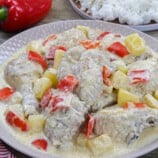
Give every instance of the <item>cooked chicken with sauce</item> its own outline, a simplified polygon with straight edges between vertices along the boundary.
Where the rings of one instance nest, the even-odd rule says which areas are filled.
[[[83,26],[78,26],[62,33],[50,35],[42,41],[33,41],[27,45],[19,57],[11,60],[4,69],[4,80],[6,83],[6,87],[0,89],[0,97],[1,103],[7,105],[5,111],[4,116],[7,124],[16,132],[29,135],[27,142],[35,147],[48,152],[52,149],[61,152],[66,150],[71,152],[74,148],[78,152],[82,151],[86,153],[87,157],[98,157],[109,154],[113,157],[116,156],[116,152],[123,143],[124,154],[130,151],[130,147],[142,134],[146,129],[158,128],[158,85],[157,80],[158,60],[158,56],[152,49],[148,47],[144,40],[136,33],[126,36],[109,32],[103,32],[97,29],[93,29]]]
[[[144,129],[147,128],[151,127],[156,126],[158,125],[158,111],[150,108],[146,107],[140,109],[136,108],[130,108],[126,110],[123,109],[119,107],[115,107],[115,106],[112,108],[108,108],[100,111],[95,114],[94,116],[96,119],[96,124],[94,128],[94,130],[95,134],[99,135],[106,134],[113,138],[114,140],[118,141],[125,142],[128,144],[129,144],[136,140]]]
[[[9,85],[16,89],[16,90],[20,91],[23,97],[22,105],[26,114],[31,114],[36,113],[36,108],[37,108],[39,103],[34,95],[33,90],[33,83],[34,81],[42,76],[43,70],[41,66],[41,65],[38,64],[27,59],[27,54],[23,54],[17,59],[15,59],[9,62],[4,71],[5,78]]]

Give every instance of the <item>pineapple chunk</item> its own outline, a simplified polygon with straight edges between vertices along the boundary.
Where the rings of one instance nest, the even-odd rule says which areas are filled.
[[[126,37],[125,40],[125,44],[131,54],[135,56],[139,56],[143,54],[143,52],[144,54],[146,49],[145,42],[137,33],[133,33],[135,34],[132,34]]]
[[[45,77],[51,80],[52,82],[53,89],[54,87],[55,89],[58,83],[57,73],[56,69],[50,68],[46,70],[44,74],[44,78]]]
[[[41,48],[42,42],[40,41],[36,42],[38,41],[34,41],[30,42],[26,47],[26,50],[29,51],[34,51],[40,53],[41,53]]]
[[[114,73],[113,74],[111,78],[112,84],[115,89],[118,89],[128,87],[126,86],[128,83],[128,78],[126,74],[125,74],[121,71],[117,71]]]
[[[80,25],[78,25],[77,28],[79,30],[83,31],[83,32],[86,36],[87,37],[88,37],[89,27],[84,26]]]
[[[58,69],[59,66],[61,62],[62,58],[64,54],[64,51],[60,50],[57,50],[55,54],[54,63],[54,69]]]
[[[42,132],[43,131],[46,119],[43,115],[39,114],[41,115],[30,115],[28,118],[28,120],[29,126],[32,132]]]
[[[52,81],[49,79],[45,77],[43,77],[41,78],[36,80],[34,86],[33,90],[36,97],[36,98],[41,99],[44,94],[48,89],[52,87]]]
[[[87,140],[86,136],[83,134],[79,134],[79,136],[77,138],[77,143],[76,141],[77,145],[78,145],[82,147],[86,146]]]
[[[112,150],[113,145],[112,142],[111,138],[105,134],[102,135],[95,138],[93,138],[87,141],[87,146],[90,151],[96,156],[99,156],[110,150]]]
[[[158,108],[158,101],[150,94],[146,94],[144,97],[144,101],[149,107],[154,108]]]
[[[117,98],[118,103],[120,106],[124,106],[127,102],[139,102],[139,97],[138,96],[127,91],[123,89],[119,89],[118,96],[118,100]]]
[[[158,89],[156,92],[155,90],[154,96],[158,101]]]
[[[129,73],[128,72],[128,70],[127,66],[119,66],[117,69],[125,74]]]

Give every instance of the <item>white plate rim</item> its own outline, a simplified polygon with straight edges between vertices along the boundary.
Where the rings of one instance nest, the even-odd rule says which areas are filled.
[[[121,25],[129,26],[135,29],[142,31],[151,31],[158,30],[158,23],[153,23],[155,24],[151,24],[139,25],[134,25],[136,26],[132,25],[128,25],[122,24]],[[71,5],[75,12],[81,16],[82,17],[86,19],[95,20],[99,20],[87,14],[76,6],[76,4],[72,1],[74,0],[69,0],[70,5]]]
[[[54,29],[54,28],[58,27],[59,29],[59,30],[55,32],[60,32],[61,29],[63,30],[67,30],[67,28],[71,28],[78,25],[84,25],[98,28],[103,27],[107,28],[108,29],[120,33],[123,31],[124,33],[122,34],[126,35],[130,33],[136,32],[143,36],[147,42],[154,50],[155,46],[157,51],[158,51],[158,41],[150,36],[143,33],[137,30],[124,26],[117,24],[94,20],[71,20],[67,21],[60,21],[42,25],[33,28],[25,31],[16,35],[5,42],[1,45],[0,46],[0,65],[6,61],[6,58],[4,59],[5,54],[3,53],[8,53],[9,50],[9,54],[14,54],[15,50],[21,47],[30,41],[30,36],[34,38],[31,38],[31,40],[34,39],[40,38],[41,36],[42,30],[50,30],[52,34],[53,33],[54,33]],[[20,142],[11,135],[3,125],[4,124],[0,124],[0,137],[3,141],[17,150],[27,155],[40,158],[46,157],[44,158],[59,158],[59,156],[47,154],[42,152],[38,150],[25,145]],[[145,147],[138,151],[123,155],[124,158],[132,158],[140,156],[145,154],[157,148],[158,146],[158,139],[155,140],[155,141],[150,144],[146,145]],[[42,36],[46,36],[51,33],[45,32],[47,33],[42,32],[44,33]],[[14,49],[14,52],[10,52],[13,51],[10,47],[14,47],[17,46]],[[20,40],[24,38],[24,42],[20,43],[17,43],[21,42],[22,41]],[[8,50],[5,52],[3,51],[6,49]],[[40,34],[35,32],[37,32],[40,31]],[[25,40],[25,38],[23,37],[28,36]],[[37,37],[33,36],[37,35]]]

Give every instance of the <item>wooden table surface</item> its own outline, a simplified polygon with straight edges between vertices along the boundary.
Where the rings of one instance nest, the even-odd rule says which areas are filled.
[[[39,23],[36,25],[39,25],[55,21],[63,20],[74,19],[82,19],[79,15],[74,12],[69,3],[68,0],[54,0],[52,8],[50,12],[46,18],[44,19]],[[0,32],[0,44],[2,43],[14,35],[16,34],[11,34],[5,33],[1,31]],[[140,158],[158,158],[158,149],[142,157]],[[29,157],[22,154],[9,147],[12,152],[14,152],[17,157],[18,158],[29,158]],[[147,32],[146,33],[158,39],[158,29],[157,31],[153,31]]]

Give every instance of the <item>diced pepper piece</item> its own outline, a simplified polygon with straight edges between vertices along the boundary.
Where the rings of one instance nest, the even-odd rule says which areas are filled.
[[[11,111],[7,111],[5,115],[5,118],[8,124],[10,124],[10,125],[19,129],[24,132],[27,131],[28,131],[28,125],[26,121],[21,119],[21,118]]]
[[[47,150],[48,145],[47,140],[43,139],[37,139],[35,140],[31,143],[31,144],[37,148],[43,150]]]
[[[100,45],[100,41],[96,40],[97,41],[87,40],[83,40],[85,41],[81,41],[80,44],[83,44],[81,45],[87,49],[94,49],[99,47]]]
[[[133,105],[137,108],[142,108],[146,107],[146,104],[144,103],[139,102],[141,103],[137,102],[139,103],[135,103],[127,102],[124,106],[125,109],[127,109],[132,105]]]
[[[31,130],[31,131],[36,132],[42,132],[43,131],[46,119],[44,115],[38,114],[40,115],[29,115],[28,119],[28,123]]]
[[[119,42],[116,42],[112,44],[106,49],[109,51],[121,57],[124,57],[128,55],[129,53],[127,49],[123,44]]]
[[[30,60],[35,62],[39,64],[44,68],[42,69],[46,69],[48,66],[46,61],[44,57],[38,53],[33,51],[29,51],[28,58]]]
[[[65,76],[64,78],[60,80],[58,86],[57,85],[58,89],[59,89],[63,91],[73,91],[73,89],[77,86],[78,82],[77,78],[73,75],[67,75],[69,76]]]
[[[59,66],[61,62],[62,58],[64,54],[64,51],[60,50],[57,50],[55,54],[54,61],[54,66],[53,64],[54,69],[58,69]]]
[[[40,106],[43,108],[47,107],[49,103],[49,101],[50,101],[52,97],[52,93],[51,88],[47,90],[43,96],[40,102]]]
[[[105,85],[110,86],[111,84],[111,82],[109,78],[107,77],[110,77],[111,73],[111,71],[107,66],[103,66],[102,69],[102,73],[103,81]]]
[[[158,109],[158,101],[150,94],[146,94],[144,97],[144,101],[149,107]]]
[[[106,78],[110,77],[111,73],[111,71],[108,67],[104,65],[102,68],[102,74],[103,78]]]
[[[144,103],[134,103],[135,107],[138,108],[142,108],[146,107],[146,104]]]
[[[41,77],[43,78],[38,79],[35,81],[33,90],[36,97],[36,98],[41,99],[46,91],[50,88],[52,87],[52,81],[49,79],[45,77]]]
[[[156,92],[155,90],[154,96],[158,101],[158,89]]]
[[[113,36],[120,38],[122,36],[120,34],[116,34]]]
[[[110,34],[110,32],[102,32],[97,38],[97,40],[102,40],[106,35]]]
[[[40,41],[36,42],[38,41],[33,41],[29,43],[26,47],[27,52],[32,51],[41,53],[41,42]]]
[[[53,68],[50,68],[46,70],[44,74],[44,78],[45,77],[49,79],[53,82],[52,83],[53,88],[56,88],[58,83],[57,72],[57,70]]]
[[[93,138],[87,141],[87,146],[89,150],[93,153],[94,156],[95,154],[95,158],[96,157],[100,156],[99,157],[105,153],[110,150],[112,150],[113,146],[112,140],[111,139],[108,135],[104,134],[103,135]]]
[[[133,70],[128,72],[128,76],[132,84],[144,83],[148,82],[150,78],[149,71],[150,70],[144,69],[140,70]]]
[[[144,40],[136,33],[132,34],[126,37],[125,40],[125,44],[131,54],[135,56],[139,56],[143,54],[144,53],[145,53],[146,48]]]
[[[7,87],[3,87],[5,88],[0,89],[0,100],[4,100],[9,98],[15,91],[11,88]]]
[[[51,107],[52,107],[52,112],[54,112],[61,109],[68,108],[69,108],[70,105],[65,105],[64,102],[64,98],[60,97],[62,96],[57,96],[53,98],[50,100],[50,101],[48,106]]]
[[[67,48],[63,46],[52,46],[49,51],[49,53],[47,57],[46,58],[46,59],[51,60],[53,60],[55,58],[55,54],[57,50],[67,51]]]
[[[124,105],[128,102],[133,102],[136,103],[134,102],[139,102],[139,97],[136,95],[131,93],[126,90],[122,89],[120,89],[119,88],[117,101],[120,106],[126,106]]]
[[[86,36],[87,37],[88,37],[89,27],[84,26],[80,25],[79,26],[78,24],[77,29],[82,31]]]
[[[89,139],[93,131],[93,129],[95,125],[96,120],[95,119],[92,115],[89,114],[88,117],[87,128],[86,137]]]
[[[54,35],[51,35],[44,41],[42,45],[45,46],[48,42],[53,40],[57,38],[57,36],[53,34]]]
[[[113,73],[111,77],[111,80],[112,84],[115,89],[125,88],[126,87],[128,83],[128,79],[127,75],[120,71],[117,71]]]

